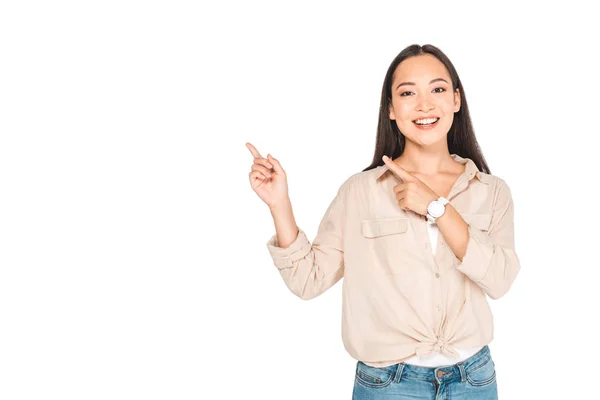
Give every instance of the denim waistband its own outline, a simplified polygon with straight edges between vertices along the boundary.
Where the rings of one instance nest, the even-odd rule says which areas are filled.
[[[394,382],[399,382],[402,377],[407,378],[431,380],[435,380],[439,383],[457,379],[464,382],[466,378],[465,370],[467,370],[474,366],[477,366],[487,361],[491,356],[489,346],[485,345],[481,350],[472,356],[453,365],[442,367],[426,367],[409,364],[402,362],[389,366],[383,368],[394,374]]]

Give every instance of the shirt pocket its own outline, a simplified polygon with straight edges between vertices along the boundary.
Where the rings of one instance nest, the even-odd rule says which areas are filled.
[[[380,238],[380,237],[407,233],[406,232],[408,227],[408,218],[404,217],[393,217],[389,218],[385,218],[362,220],[362,233],[364,237],[369,238]]]
[[[409,221],[407,217],[386,217],[388,218],[366,219],[361,222],[361,227],[362,235],[366,241],[366,245],[369,250],[374,265],[365,266],[368,268],[376,268],[387,274],[393,274],[402,273],[408,270],[408,264],[405,259],[408,251],[412,246],[413,238],[411,238],[408,232]]]

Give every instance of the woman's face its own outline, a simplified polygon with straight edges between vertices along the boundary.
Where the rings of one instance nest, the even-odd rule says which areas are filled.
[[[431,55],[425,54],[406,59],[399,64],[395,72],[391,90],[392,96],[389,118],[396,121],[397,126],[407,139],[422,145],[431,145],[445,139],[452,124],[455,112],[460,110],[460,96],[458,89],[453,94],[450,76],[445,67],[438,59]],[[419,128],[414,121],[424,117],[431,117],[440,118],[437,122],[429,127]]]

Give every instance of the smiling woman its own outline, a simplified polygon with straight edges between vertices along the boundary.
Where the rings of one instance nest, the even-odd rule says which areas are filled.
[[[385,109],[389,111],[389,120],[395,121],[399,132],[413,142],[423,145],[436,143],[443,139],[450,130],[454,121],[454,114],[461,110],[461,91],[458,87],[454,88],[453,81],[447,68],[434,54],[425,53],[420,55],[408,58],[398,65],[392,76],[394,90],[386,100],[391,104]],[[429,131],[432,133],[424,136],[419,131]]]
[[[279,161],[271,156],[265,158],[247,142],[254,159],[250,174],[251,187],[270,208],[276,232],[266,243],[274,263],[290,291],[305,301],[319,296],[343,278],[342,337],[345,349],[357,361],[353,399],[419,399],[452,398],[497,399],[495,366],[488,345],[493,337],[493,320],[487,298],[498,299],[508,292],[520,269],[520,263],[514,247],[514,206],[508,183],[491,174],[474,136],[464,91],[456,70],[445,55],[437,47],[413,45],[403,50],[389,66],[383,83],[374,157],[370,166],[346,179],[325,212],[313,243],[296,224],[288,193],[286,173]]]

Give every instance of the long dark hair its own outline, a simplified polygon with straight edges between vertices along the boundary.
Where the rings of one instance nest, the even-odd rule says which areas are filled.
[[[392,92],[391,88],[396,68],[404,59],[424,54],[430,54],[434,56],[444,64],[451,78],[453,94],[459,88],[461,99],[460,110],[455,114],[453,122],[447,136],[448,149],[450,154],[456,154],[464,158],[469,158],[476,164],[480,171],[491,174],[487,164],[482,154],[475,136],[470,116],[465,92],[459,77],[453,65],[444,53],[436,47],[428,44],[423,46],[414,44],[407,47],[398,54],[392,62],[387,71],[382,88],[377,131],[375,152],[371,165],[364,169],[363,172],[385,164],[381,156],[386,155],[392,159],[399,157],[404,151],[406,138],[399,130],[394,120],[390,120],[389,113]]]

